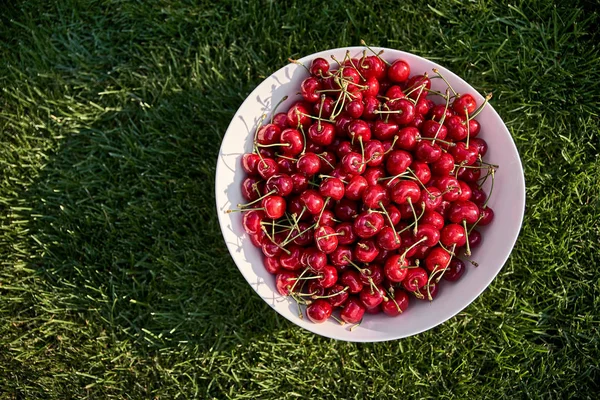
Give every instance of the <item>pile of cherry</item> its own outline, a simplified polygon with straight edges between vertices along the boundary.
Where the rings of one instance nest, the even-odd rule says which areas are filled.
[[[365,313],[397,316],[407,309],[410,297],[431,301],[436,297],[440,280],[457,281],[467,268],[459,254],[468,261],[472,249],[481,244],[482,235],[475,227],[489,225],[495,213],[487,205],[488,196],[482,189],[483,183],[491,176],[492,190],[495,166],[483,161],[488,148],[486,142],[478,137],[480,125],[475,118],[492,95],[478,105],[471,94],[457,94],[438,71],[410,76],[410,64],[400,59],[388,64],[378,54],[369,56],[364,53],[361,58],[328,61],[322,58],[314,59],[300,88],[302,99],[294,103],[286,113],[274,113],[269,123],[259,126],[255,132],[253,152],[242,155],[242,166],[247,175],[242,185],[242,193],[248,202],[231,211],[243,211],[243,226],[253,244],[264,252],[264,266],[275,278],[277,291],[297,301],[300,319],[305,306],[308,319],[319,324],[331,317],[342,323],[359,323]],[[445,93],[431,90],[431,79],[442,79],[448,87]],[[339,319],[332,312],[340,308]]]

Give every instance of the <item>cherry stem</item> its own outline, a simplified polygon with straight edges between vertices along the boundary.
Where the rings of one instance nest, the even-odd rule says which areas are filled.
[[[335,232],[337,233],[333,233],[321,236],[320,236],[316,239],[319,240],[330,237],[335,236],[343,236],[346,234],[343,232]]]
[[[388,293],[389,299],[391,299],[395,305],[399,313],[402,314],[403,312],[399,305],[396,301],[394,297],[394,292],[393,287],[389,287],[391,288],[387,291]]]
[[[323,108],[323,105],[326,98],[326,95],[321,95],[321,101],[319,110],[318,121],[318,130],[321,131],[321,120]]]
[[[420,140],[429,140],[433,142],[439,142],[447,145],[451,147],[457,146],[456,145],[456,143],[443,140],[439,139],[436,137],[432,138],[426,137],[420,137]],[[443,117],[442,120],[444,119]],[[437,132],[436,135],[437,137]],[[439,131],[438,132],[439,134]]]
[[[407,167],[407,171],[411,173],[414,177],[420,184],[429,196],[431,200],[432,199],[436,197],[435,196],[431,194],[431,193],[428,189],[418,177],[414,171],[409,167],[408,169]]]
[[[311,298],[314,299],[325,299],[334,297],[342,293],[346,292],[349,288],[347,285],[346,287],[338,292],[327,295],[318,296],[314,295],[311,295]]]
[[[272,190],[267,193],[256,199],[248,203],[244,204],[237,204],[237,207],[241,209],[242,208],[249,206],[256,203],[260,201],[266,197],[275,193],[276,191],[277,190]]]
[[[276,105],[273,110],[270,121],[271,125],[273,123],[274,117],[276,113],[276,111],[280,105],[288,99],[288,97],[286,94]]]
[[[470,137],[470,130],[469,115],[468,110],[465,106],[464,109],[464,110],[467,121],[466,124],[467,133],[466,142],[465,148],[469,149]]]
[[[395,135],[389,149],[388,150],[384,152],[384,156],[385,155],[394,150],[394,146],[397,140],[398,140],[398,136],[396,135]]]
[[[298,228],[299,233],[293,237],[287,239],[282,245],[284,246],[288,244],[294,240],[301,236],[305,233],[309,231],[314,228],[315,228],[316,224],[314,224],[300,232]],[[293,232],[293,230],[289,232]]]
[[[361,45],[365,46],[368,50],[369,50],[377,57],[389,67],[391,64],[382,58],[380,55],[383,51],[381,53],[377,53],[368,45],[367,45],[365,41],[361,39]]]
[[[492,179],[490,190],[490,191],[487,198],[482,207],[482,208],[486,208],[491,196],[493,192],[495,179],[495,169],[493,168],[491,168],[491,172],[490,172]]]
[[[415,225],[413,231],[415,235],[416,235],[418,228],[418,221],[417,217],[416,212],[412,203],[412,201],[410,197],[407,197],[407,199],[415,220]]]
[[[365,268],[365,269],[360,268],[360,267],[353,262],[346,256],[344,256],[343,259],[349,263],[351,265],[357,269],[361,274],[365,274],[365,271],[369,271],[369,270]]]
[[[320,174],[319,177],[319,178],[323,179],[330,178],[338,179],[344,183],[345,184],[349,183],[348,182],[339,178],[337,178],[333,176],[324,174]]]
[[[336,169],[335,168],[322,154],[327,154],[327,152],[323,152],[325,153],[317,154],[316,154],[319,158],[326,162],[332,169]]]
[[[469,245],[468,231],[466,221],[467,220],[463,219],[463,225],[466,238],[466,255],[469,256],[471,255],[470,244]]]
[[[239,209],[230,209],[225,211],[225,213],[230,214],[228,213],[238,212],[255,211],[262,211],[266,209],[262,208]]]
[[[256,146],[259,147],[263,148],[280,146],[284,147],[288,147],[292,145],[289,143],[281,143],[265,144],[261,144],[257,143]]]
[[[300,124],[299,123],[299,127],[303,137],[303,149],[301,155],[305,154],[306,150],[307,142],[306,138],[306,134],[305,134],[303,126]]]
[[[467,122],[474,118],[483,110],[485,106],[493,96],[492,93],[490,93],[485,97],[484,101],[480,107],[474,111],[472,115],[467,118]]]
[[[413,244],[405,250],[401,256],[401,262],[404,262],[407,253],[412,249],[424,241],[427,240],[427,237],[423,237],[418,241]]]
[[[349,55],[350,53],[347,49],[346,56],[349,59],[350,63],[352,66],[357,72],[362,80],[364,81],[366,80],[362,74],[360,73],[359,69],[354,63],[352,60],[352,59]]]
[[[342,326],[346,324],[346,322],[336,317],[332,314],[330,317],[333,319],[341,325],[342,325]]]
[[[446,117],[446,113],[448,109],[449,105],[449,90],[447,87],[446,92],[446,101],[444,113],[442,116],[442,117],[439,122],[439,126],[434,137],[434,141],[431,143],[434,144],[435,142],[435,138],[436,140],[440,132]]]
[[[291,254],[291,252],[280,244],[279,244],[274,240],[273,236],[270,235],[264,226],[261,227],[265,234],[273,244],[274,244],[287,254]]]
[[[448,87],[454,94],[456,96],[458,95],[451,85],[447,80],[439,71],[437,68],[433,68],[432,71],[436,74],[445,82]]]
[[[473,225],[469,228],[468,233],[468,234],[472,234],[471,233],[473,230],[481,220],[482,218],[483,220],[483,216],[481,214],[479,217]]]
[[[452,251],[450,252],[451,256],[446,266],[442,271],[441,269],[441,274],[437,277],[436,282],[437,283],[439,282],[448,269],[449,266],[451,262],[452,258],[455,254],[454,253],[455,247],[456,249],[456,244],[454,244],[452,248]]]
[[[438,95],[443,98],[446,99],[447,96],[443,93],[435,90],[429,89],[428,89],[422,85],[424,88],[423,90],[429,93],[436,95]]]
[[[379,178],[378,181],[391,180],[405,176],[407,174],[406,170],[405,172],[399,174],[395,176],[385,177]]]
[[[302,66],[302,67],[308,71],[310,75],[310,69],[303,64],[297,60],[290,58],[288,58],[288,60],[290,63],[294,63],[294,64]]]
[[[290,294],[293,293],[293,289],[294,289],[298,282],[310,269],[308,268],[309,267],[305,268],[303,272],[299,275],[299,277],[295,279],[294,285],[289,289]]]
[[[336,121],[314,116],[312,116],[312,115],[299,112],[298,112],[300,115],[308,117],[312,119],[317,120],[320,122],[323,121],[331,123],[336,123],[334,122]],[[319,126],[319,131],[320,129],[320,124]]]
[[[381,208],[382,209],[384,214],[387,218],[391,228],[394,233],[395,241],[396,243],[400,243],[400,241],[397,233],[393,223],[389,214],[385,208],[381,200],[379,203],[378,203]]]
[[[415,223],[414,222],[412,223],[398,232],[398,234],[400,234],[406,231],[412,227]],[[419,221],[424,214],[425,212],[425,207],[422,207],[422,211],[419,217],[418,218]]]
[[[330,199],[330,197],[327,197],[325,200],[323,207],[320,212],[319,216],[316,223],[315,224],[315,228],[318,228],[319,226],[319,222],[320,222],[324,211]]]
[[[362,320],[361,321],[357,323],[348,329],[352,332],[353,331],[361,324]]]

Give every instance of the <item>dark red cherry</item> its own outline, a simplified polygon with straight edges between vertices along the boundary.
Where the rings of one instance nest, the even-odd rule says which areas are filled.
[[[345,197],[349,199],[354,201],[361,200],[364,192],[369,185],[367,181],[364,177],[360,175],[355,175],[357,176],[352,177],[348,183],[346,187],[345,193]]]
[[[451,256],[447,251],[442,248],[438,246],[433,248],[425,259],[425,265],[427,269],[431,272],[444,269],[448,266],[450,262]]]
[[[320,101],[320,93],[316,93],[321,89],[321,84],[317,78],[313,77],[309,77],[304,80],[301,84],[300,89],[301,94],[304,100],[310,103],[315,103]]]
[[[272,175],[266,182],[265,186],[266,190],[270,192],[273,191],[276,195],[285,197],[291,194],[293,187],[294,183],[291,177],[287,174],[277,173],[279,174]]]
[[[254,153],[247,153],[242,156],[242,167],[245,172],[250,175],[255,175],[258,173],[257,171],[257,167],[259,160],[260,162],[260,157],[258,154]]]
[[[341,319],[347,323],[351,324],[355,324],[360,322],[364,315],[366,309],[363,303],[359,299],[354,297],[350,297],[347,301],[340,315]]]
[[[419,268],[413,268],[408,271],[407,275],[402,283],[405,289],[410,292],[414,292],[427,284],[428,278],[427,272],[423,268],[417,267]]]
[[[451,249],[455,245],[460,248],[466,244],[466,236],[465,231],[463,226],[457,224],[451,223],[453,224],[448,224],[441,230],[440,241],[445,247]]]
[[[331,316],[333,308],[331,304],[325,299],[317,299],[311,304],[307,307],[306,314],[309,320],[314,323],[323,323]]]
[[[477,105],[475,100],[473,96],[469,94],[463,94],[452,103],[452,108],[458,115],[462,116],[466,116],[465,108],[469,116],[477,109]]]
[[[383,301],[381,305],[382,311],[387,315],[391,317],[397,316],[403,313],[408,308],[409,304],[409,297],[407,293],[399,289],[394,290],[393,300],[389,298]]]
[[[449,266],[445,272],[443,276],[447,281],[453,282],[459,280],[464,273],[466,268],[465,263],[461,260],[457,258],[453,258],[450,262]]]
[[[391,81],[400,83],[407,81],[410,75],[410,68],[409,64],[405,61],[401,60],[397,60],[387,69],[387,76]]]

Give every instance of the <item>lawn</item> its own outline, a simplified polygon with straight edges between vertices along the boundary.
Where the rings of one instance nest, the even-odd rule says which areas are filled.
[[[140,398],[358,398],[596,398],[600,390],[600,90],[600,8],[596,1],[493,1],[489,0],[413,2],[321,1],[64,0],[53,2],[35,0],[7,2],[0,8],[0,399]],[[377,344],[342,343],[315,336],[280,317],[254,293],[232,262],[219,232],[213,194],[216,157],[222,136],[240,103],[261,80],[294,58],[328,48],[359,44],[361,38],[372,44],[409,51],[445,65],[483,92],[494,91],[493,105],[509,126],[524,163],[527,186],[527,209],[521,234],[511,257],[495,281],[472,305],[443,325],[412,338]]]

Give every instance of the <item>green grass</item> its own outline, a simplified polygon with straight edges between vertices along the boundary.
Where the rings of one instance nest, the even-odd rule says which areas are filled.
[[[190,0],[135,1],[119,0],[29,1],[5,3],[0,19],[0,399],[57,398],[380,398],[598,398],[600,377],[600,273],[600,21],[597,2],[510,1],[470,1],[396,2],[248,1],[198,2]],[[458,73],[482,92],[494,91],[493,103],[513,134],[524,163],[527,186],[527,209],[522,232],[510,260],[486,292],[458,316],[431,331],[404,340],[378,344],[349,344],[314,336],[278,316],[251,289],[232,262],[220,236],[213,196],[215,161],[220,141],[234,112],[248,93],[265,77],[285,64],[286,59],[337,46],[358,45],[361,38],[373,44],[406,50],[436,61]]]

